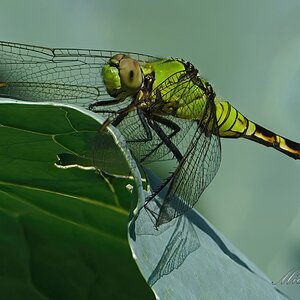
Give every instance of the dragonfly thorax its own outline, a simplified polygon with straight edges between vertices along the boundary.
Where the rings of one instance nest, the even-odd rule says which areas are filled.
[[[123,54],[117,54],[111,58],[108,62],[102,69],[102,75],[105,86],[109,95],[115,98],[124,99],[128,96],[135,95],[140,89],[143,83],[143,74],[141,70],[140,64],[135,60]]]

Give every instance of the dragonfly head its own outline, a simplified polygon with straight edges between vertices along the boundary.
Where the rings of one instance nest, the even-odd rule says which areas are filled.
[[[128,96],[132,96],[136,94],[140,89],[143,83],[143,75],[139,62],[123,54],[114,55],[102,69],[102,75],[107,91],[109,95],[115,98],[124,98],[124,99]]]

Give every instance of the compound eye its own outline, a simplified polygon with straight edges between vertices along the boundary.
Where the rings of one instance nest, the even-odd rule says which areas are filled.
[[[124,58],[120,61],[119,66],[119,70],[122,88],[122,89],[131,94],[133,94],[137,92],[141,87],[143,81],[143,77],[139,63],[137,61],[130,58]]]

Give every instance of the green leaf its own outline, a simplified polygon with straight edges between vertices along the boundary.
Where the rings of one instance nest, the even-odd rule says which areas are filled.
[[[93,162],[92,148],[95,143],[99,124],[94,114],[82,109],[58,105],[28,105],[6,100],[0,103],[0,255],[0,291],[1,299],[25,300],[66,299],[78,300],[91,299],[153,299],[153,294],[138,271],[131,254],[127,239],[127,227],[131,197],[130,192],[125,188],[128,183],[135,185],[133,180],[125,176],[114,176],[98,173],[92,168]],[[105,143],[98,144],[106,149],[106,155],[100,163],[106,169],[105,162],[112,167],[113,173],[117,174],[116,170],[129,175],[128,160],[113,136],[104,136]],[[73,164],[80,164],[87,168],[66,168]]]

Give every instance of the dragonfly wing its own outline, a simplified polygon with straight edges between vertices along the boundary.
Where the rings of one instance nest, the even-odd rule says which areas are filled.
[[[172,177],[167,194],[160,209],[156,225],[159,225],[168,222],[174,218],[185,213],[189,208],[193,207],[200,197],[202,193],[212,180],[216,174],[219,168],[221,159],[221,148],[219,136],[211,132],[217,133],[217,123],[214,102],[208,100],[206,104],[207,106],[205,110],[206,112],[198,122],[197,130],[195,132],[182,160],[179,164]]]
[[[112,99],[107,93],[101,76],[102,66],[113,56],[121,51],[115,51],[75,49],[55,49],[0,41],[0,95],[24,100],[37,101],[53,101],[77,104],[87,107],[92,102]],[[141,62],[154,61],[155,57],[134,53],[126,52],[125,54],[129,55]]]
[[[67,84],[45,83],[33,82],[6,82],[4,86],[0,88],[0,96],[12,98],[20,100],[42,102],[51,101],[60,102],[79,105],[88,108],[89,104],[94,100],[92,99],[98,99],[102,96],[106,95],[106,90],[102,87],[82,86],[78,86]]]

